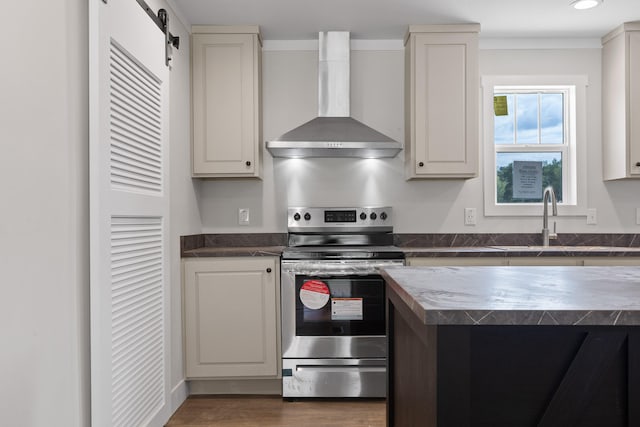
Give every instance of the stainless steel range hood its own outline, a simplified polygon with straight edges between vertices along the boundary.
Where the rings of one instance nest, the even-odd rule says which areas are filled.
[[[400,143],[356,120],[350,117],[349,92],[350,64],[349,65],[350,47],[349,32],[319,32],[319,68],[318,72],[319,90],[318,96],[319,104],[318,117],[307,122],[274,140],[266,142],[266,147],[273,157],[303,158],[308,157],[349,157],[372,158],[395,157],[402,148]]]

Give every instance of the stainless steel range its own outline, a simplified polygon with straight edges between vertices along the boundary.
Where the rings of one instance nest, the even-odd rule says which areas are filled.
[[[283,398],[314,397],[386,397],[386,385],[385,284],[377,270],[381,267],[404,265],[404,253],[393,245],[392,209],[388,207],[366,208],[301,208],[288,208],[289,247],[283,252],[281,271],[283,378]]]

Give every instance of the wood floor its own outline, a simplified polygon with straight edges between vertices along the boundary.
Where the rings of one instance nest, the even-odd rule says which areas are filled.
[[[385,427],[386,405],[385,400],[307,400],[288,402],[276,396],[192,396],[187,399],[171,418],[166,426],[173,427],[219,426],[224,427],[303,427],[307,426],[318,427]]]

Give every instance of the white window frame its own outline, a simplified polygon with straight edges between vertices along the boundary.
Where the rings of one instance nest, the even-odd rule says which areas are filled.
[[[567,143],[563,148],[560,144],[548,145],[519,145],[513,151],[520,151],[526,147],[527,151],[563,151],[563,201],[558,204],[558,214],[562,216],[579,216],[586,215],[586,154],[587,150],[586,129],[586,89],[588,85],[588,77],[581,75],[511,75],[507,76],[482,76],[483,109],[483,126],[484,130],[483,147],[484,205],[485,216],[540,216],[542,211],[542,203],[520,203],[498,204],[496,200],[496,147],[494,143],[494,109],[493,104],[494,92],[508,89],[532,87],[543,87],[551,90],[561,88],[567,91],[569,98],[565,106],[565,132]],[[499,151],[510,151],[503,144]]]

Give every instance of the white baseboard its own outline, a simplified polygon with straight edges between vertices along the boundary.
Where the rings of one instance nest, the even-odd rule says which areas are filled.
[[[181,380],[171,391],[171,414],[175,413],[176,411],[187,398],[189,395],[189,388],[187,383],[185,380]]]
[[[255,380],[195,380],[189,381],[189,391],[191,395],[208,394],[245,394],[268,395],[282,395],[282,379],[257,379]]]

